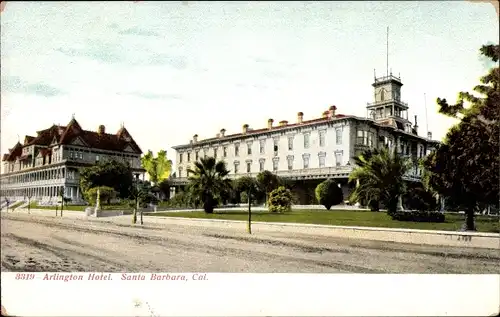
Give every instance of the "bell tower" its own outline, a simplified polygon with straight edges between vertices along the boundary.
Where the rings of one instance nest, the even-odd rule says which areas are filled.
[[[412,131],[412,125],[408,118],[408,104],[401,101],[401,88],[403,85],[400,76],[397,77],[392,74],[392,69],[389,73],[389,27],[387,27],[387,57],[386,74],[385,76],[377,77],[374,69],[374,81],[372,85],[374,88],[374,101],[371,103],[367,103],[367,117],[373,120],[379,124],[392,126],[395,128],[411,133]]]
[[[396,77],[391,72],[389,75],[380,77],[375,76],[373,85],[374,89],[374,102],[367,104],[367,117],[375,121],[380,124],[390,125],[409,132],[411,131],[411,123],[408,119],[408,103],[401,101],[401,88],[403,84],[400,77]]]

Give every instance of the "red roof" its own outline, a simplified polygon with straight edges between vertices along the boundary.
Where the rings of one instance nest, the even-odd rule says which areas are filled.
[[[129,145],[137,154],[142,154],[142,151],[126,129],[125,127],[120,128],[116,134],[101,133],[94,131],[83,130],[77,121],[73,118],[67,126],[54,125],[47,129],[37,131],[37,137],[25,136],[25,146],[32,145],[37,145],[47,147],[58,145],[67,145],[79,137],[88,148],[115,151],[124,151]],[[21,155],[23,146],[19,142],[9,153],[3,156],[3,161],[12,161]],[[43,156],[47,155],[51,151],[47,149],[46,151],[41,150]]]

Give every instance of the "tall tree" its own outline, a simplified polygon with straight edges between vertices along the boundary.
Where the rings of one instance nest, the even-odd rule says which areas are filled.
[[[270,192],[279,187],[281,181],[279,177],[266,169],[258,174],[256,178],[260,188],[264,192],[266,197],[265,196],[266,205],[267,203],[268,197],[270,193]]]
[[[229,172],[224,161],[218,161],[213,157],[209,157],[203,158],[194,163],[194,169],[189,169],[187,170],[190,175],[189,180],[189,190],[191,195],[199,200],[203,203],[203,208],[206,213],[213,213],[214,208],[220,203],[222,199],[231,189],[231,181],[228,177]]]
[[[103,162],[101,162],[95,165],[80,169],[80,187],[83,193],[87,193],[90,188],[99,187],[105,186],[113,188],[118,194],[119,198],[128,198],[133,180],[132,170],[128,164],[114,160]],[[96,205],[100,205],[100,199],[97,199]],[[100,196],[98,191],[98,197]]]
[[[396,151],[386,148],[365,151],[365,152],[354,158],[356,167],[349,177],[350,181],[355,181],[357,185],[351,195],[351,200],[358,201],[362,201],[369,205],[375,201],[383,202],[387,208],[388,212],[394,212],[397,208],[398,201],[405,192],[406,185],[403,178],[406,173],[411,167],[410,162],[399,155]]]
[[[500,70],[498,66],[493,68],[484,76],[480,80],[480,84],[473,88],[477,95],[467,92],[459,92],[457,104],[449,104],[446,99],[437,98],[440,114],[461,120],[448,131],[445,140],[425,161],[425,166],[429,172],[429,181],[432,187],[440,194],[450,198],[467,210],[463,230],[475,230],[474,215],[477,210],[487,204],[493,204],[498,205],[499,197],[500,144],[499,140],[500,132],[500,94],[499,90]],[[485,45],[480,50],[482,54],[496,63],[500,60],[500,50],[499,45]]]
[[[167,179],[170,175],[172,166],[172,161],[167,159],[167,152],[164,150],[158,151],[156,158],[153,153],[150,149],[141,159],[142,166],[147,172],[152,183],[156,185],[163,180]]]

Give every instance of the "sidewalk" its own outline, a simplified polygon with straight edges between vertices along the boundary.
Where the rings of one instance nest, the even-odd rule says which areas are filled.
[[[439,231],[409,229],[391,228],[356,227],[287,223],[252,222],[252,231],[255,235],[261,232],[280,232],[292,234],[300,234],[355,239],[362,239],[402,243],[443,246],[464,247],[496,249],[500,250],[500,233],[494,233]],[[246,233],[247,221],[210,219],[188,218],[175,217],[145,216],[144,221],[146,226],[162,227],[166,225],[185,226],[195,226],[208,228],[233,229]],[[127,215],[111,217],[87,217],[84,212],[76,211],[63,211],[63,217],[93,221],[101,221],[119,224],[131,224],[131,215]],[[55,210],[49,210],[31,209],[31,214],[51,217],[55,217]],[[12,213],[20,213],[27,214],[27,209],[17,209]]]

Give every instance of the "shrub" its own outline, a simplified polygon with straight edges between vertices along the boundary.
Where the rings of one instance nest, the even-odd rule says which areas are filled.
[[[340,204],[343,200],[343,194],[341,188],[339,188],[337,182],[333,181],[335,180],[328,179],[318,185],[315,190],[316,200],[328,210],[330,210],[332,206]]]
[[[434,211],[438,209],[438,204],[436,199],[432,193],[428,191],[421,187],[416,187],[414,188],[410,188],[406,194],[403,198],[404,204],[407,208],[411,210],[430,211]]]
[[[100,195],[101,205],[104,201],[108,204],[110,204],[111,199],[113,199],[116,197],[117,193],[113,188],[105,186],[101,186],[100,189]],[[86,197],[91,205],[95,205],[97,197],[97,191],[98,187],[93,187],[86,192]]]
[[[445,221],[445,216],[443,213],[432,211],[394,211],[392,212],[388,212],[388,215],[391,216],[392,220],[402,221],[417,222],[426,222],[441,223]]]
[[[277,213],[286,212],[291,210],[292,200],[292,196],[291,191],[283,186],[279,186],[278,188],[273,190],[269,195],[268,204],[269,211]]]

